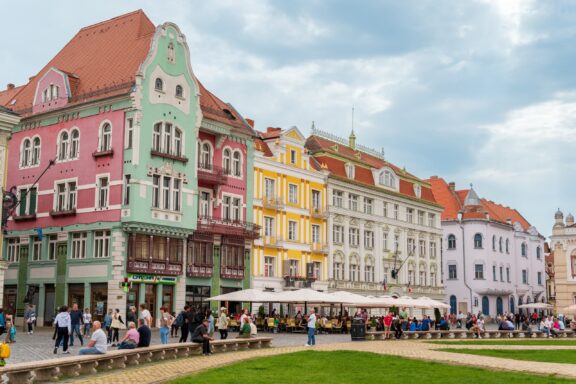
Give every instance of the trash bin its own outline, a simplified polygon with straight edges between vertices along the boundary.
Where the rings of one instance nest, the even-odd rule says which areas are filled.
[[[361,318],[354,318],[352,321],[350,332],[352,341],[365,341],[366,331],[366,326],[364,320]]]

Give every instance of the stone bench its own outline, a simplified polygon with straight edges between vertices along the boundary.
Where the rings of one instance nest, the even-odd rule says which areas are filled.
[[[105,354],[97,355],[74,356],[23,363],[9,364],[0,369],[0,375],[5,375],[8,383],[24,384],[42,382],[52,382],[64,377],[71,377],[104,372],[115,369],[120,369],[131,366],[166,360],[188,357],[202,354],[202,344],[190,343],[177,343],[162,345],[156,345],[144,348],[120,350],[111,350]],[[272,337],[256,337],[255,338],[216,340],[211,342],[211,350],[216,353],[249,349],[266,348],[271,346]]]
[[[408,331],[404,331],[402,335],[402,339],[461,339],[474,338],[475,334],[470,331],[458,329],[450,330]],[[506,338],[545,338],[548,336],[545,332],[537,330],[532,330],[531,332],[520,330],[509,331],[507,330],[486,330],[481,333],[483,338],[491,339]],[[370,332],[366,332],[366,340],[384,340],[384,336],[385,332],[381,331]],[[576,337],[576,333],[571,330],[566,330],[559,333],[559,337]],[[394,337],[394,332],[390,332],[391,337]]]

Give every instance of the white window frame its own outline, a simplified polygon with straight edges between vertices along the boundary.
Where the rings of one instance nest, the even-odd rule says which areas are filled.
[[[42,256],[41,251],[42,253],[42,241],[37,237],[39,236],[33,236],[31,239],[32,247],[32,251],[31,260],[34,261],[41,261]]]
[[[359,240],[360,232],[359,228],[350,227],[349,230],[349,245],[351,246],[355,246],[355,247],[359,246]]]
[[[296,164],[297,160],[297,155],[296,150],[291,149],[290,152],[290,164]]]
[[[51,235],[47,235],[48,247],[48,260],[56,260],[57,254],[57,248],[58,238],[56,234],[49,234]]]
[[[57,147],[57,160],[61,162],[65,161],[70,160],[70,134],[68,130],[63,129],[58,132]],[[63,138],[64,134],[66,134],[67,138]]]
[[[311,192],[311,198],[312,208],[315,209],[320,209],[321,207],[321,191],[314,189],[312,189]]]
[[[298,186],[297,184],[289,183],[288,186],[288,200],[290,204],[298,204]]]
[[[232,173],[232,149],[229,147],[225,147],[222,152],[222,166],[223,170],[226,175],[231,175]]]
[[[293,241],[297,241],[298,239],[298,222],[294,220],[288,220],[288,240]]]
[[[213,213],[212,204],[212,190],[205,188],[199,188],[198,193],[198,214],[199,218],[211,218]],[[204,196],[207,196],[207,199],[204,199]],[[204,209],[206,210],[204,213]]]
[[[199,141],[199,151],[198,153],[199,163],[198,167],[204,169],[208,170],[212,170],[213,166],[214,149],[211,142],[208,140]]]
[[[8,263],[18,263],[19,261],[21,244],[20,243],[20,238],[16,237],[14,238],[8,238],[6,239],[7,245],[7,255],[6,259]]]
[[[343,204],[344,192],[339,190],[333,190],[332,193],[333,201],[333,205],[336,207],[342,208],[343,206]]]
[[[126,119],[126,124],[125,122],[126,127],[125,134],[125,149],[130,149],[133,147],[134,141],[133,143],[134,137],[134,119],[135,118],[131,117]]]
[[[234,150],[232,153],[232,167],[231,171],[232,176],[238,178],[242,178],[243,176],[243,163],[242,152],[239,150]]]
[[[96,178],[96,182],[95,207],[98,209],[106,209],[109,207],[110,189],[110,174],[99,174]],[[102,181],[106,179],[106,185],[102,187]]]
[[[170,176],[154,174],[152,177],[152,187],[153,191],[152,196],[152,208],[164,211],[180,212],[182,207],[182,179]],[[168,178],[168,187],[165,182]],[[165,207],[167,202],[168,208]],[[157,179],[159,183],[155,183]]]
[[[374,200],[370,198],[365,197],[363,198],[364,208],[364,213],[368,214],[372,214],[373,212],[373,210]]]
[[[267,277],[274,277],[275,275],[275,271],[276,257],[270,256],[264,256],[264,276]]]
[[[448,280],[457,280],[458,277],[456,276],[458,275],[457,270],[457,265],[455,264],[448,264]],[[452,277],[452,272],[454,272],[453,275]]]
[[[104,152],[112,150],[112,136],[113,128],[112,123],[108,120],[104,120],[100,125],[99,129],[98,152]],[[105,131],[106,127],[110,127],[108,132]]]
[[[333,225],[333,242],[338,244],[342,244],[344,241],[344,226],[340,225]]]
[[[371,249],[375,248],[374,247],[374,232],[370,230],[365,230],[364,233],[364,248]]]
[[[354,193],[349,193],[348,196],[348,206],[349,210],[356,211],[358,211],[358,205],[359,195],[353,194]]]
[[[311,233],[312,243],[320,243],[320,225],[316,224],[312,224],[311,227]]]
[[[269,237],[273,237],[275,234],[275,218],[270,216],[264,216],[264,236]]]
[[[86,257],[87,232],[71,232],[71,248],[70,259],[85,259]]]
[[[78,198],[78,182],[76,177],[72,179],[68,179],[58,180],[54,182],[54,199],[53,210],[56,212],[62,212],[69,211],[73,210],[77,208]],[[64,183],[64,202],[62,210],[58,209],[59,207],[59,194],[60,194],[58,186]],[[71,183],[75,183],[75,188],[72,192],[70,188]]]
[[[276,194],[275,190],[276,180],[266,177],[264,179],[264,197],[268,199],[274,199],[276,198]]]
[[[111,230],[98,230],[94,232],[94,258],[110,258],[110,248]]]

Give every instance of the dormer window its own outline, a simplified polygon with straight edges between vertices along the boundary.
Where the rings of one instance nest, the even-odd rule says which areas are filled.
[[[155,83],[155,90],[158,91],[163,91],[163,82],[161,78],[156,78]]]
[[[47,89],[45,89],[42,94],[42,101],[43,103],[48,101],[49,99],[49,90]]]
[[[421,186],[417,184],[414,184],[414,191],[415,195],[417,198],[421,198]]]
[[[347,163],[345,166],[346,173],[348,178],[353,179],[354,179],[355,175],[355,168],[353,164]]]
[[[51,83],[50,88],[51,100],[55,100],[58,99],[59,93],[59,87],[52,84]]]
[[[394,188],[396,187],[396,179],[394,174],[389,170],[384,170],[380,172],[379,177],[379,184],[383,186]],[[415,194],[416,192],[416,184],[415,186]]]
[[[183,87],[181,85],[177,85],[175,89],[175,96],[179,98],[183,98]]]

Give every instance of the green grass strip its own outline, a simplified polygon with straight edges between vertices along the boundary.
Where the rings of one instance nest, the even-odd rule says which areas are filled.
[[[518,360],[540,362],[544,362],[570,364],[574,364],[574,372],[576,372],[576,350],[565,350],[561,349],[549,350],[529,350],[477,349],[456,349],[448,348],[441,351],[464,354],[477,355]]]
[[[531,346],[576,346],[576,339],[564,340],[553,339],[537,340],[531,340],[473,340],[451,341],[429,341],[428,343],[434,344],[445,345],[515,345],[524,346],[522,345]]]

